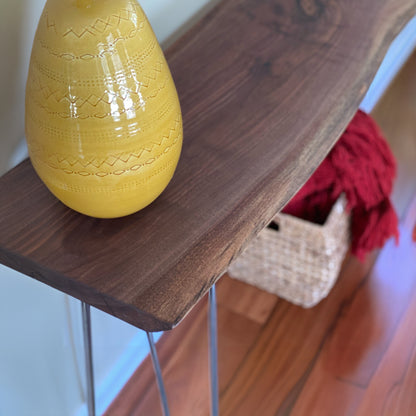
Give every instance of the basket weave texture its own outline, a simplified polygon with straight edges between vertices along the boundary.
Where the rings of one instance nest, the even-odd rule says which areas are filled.
[[[336,282],[342,263],[350,243],[350,217],[346,210],[346,199],[342,195],[334,205],[324,225],[315,224],[283,213],[277,214],[273,221],[279,225],[279,231],[269,228],[264,229],[257,237],[229,268],[229,276],[260,288],[306,308],[314,306],[326,297]]]

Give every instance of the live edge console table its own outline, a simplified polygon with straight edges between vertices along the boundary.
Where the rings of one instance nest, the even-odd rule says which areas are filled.
[[[416,0],[224,0],[166,52],[178,91],[184,116],[184,146],[180,162],[173,180],[162,196],[146,209],[132,216],[115,220],[99,220],[80,215],[62,205],[43,186],[27,160],[0,178],[0,262],[82,301],[89,385],[89,413],[94,414],[89,312],[91,305],[148,332],[158,377],[160,373],[151,333],[174,328],[207,291],[211,290],[211,321],[212,413],[218,414],[216,376],[215,291],[211,288],[245,246],[291,198],[321,162],[354,114],[393,38],[416,12]],[[168,414],[162,380],[158,378],[165,414]]]

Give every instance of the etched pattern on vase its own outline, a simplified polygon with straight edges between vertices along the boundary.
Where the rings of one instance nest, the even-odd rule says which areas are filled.
[[[33,46],[26,92],[26,135],[32,164],[40,177],[53,194],[68,206],[84,214],[105,218],[124,216],[142,209],[159,196],[171,179],[178,163],[182,145],[182,117],[177,93],[166,60],[149,23],[139,4],[134,0],[48,0],[39,23]]]

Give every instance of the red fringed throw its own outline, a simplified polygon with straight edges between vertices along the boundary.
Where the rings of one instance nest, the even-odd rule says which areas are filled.
[[[363,260],[366,254],[376,248],[383,246],[387,239],[394,236],[397,240],[399,236],[398,225],[398,218],[389,198],[396,174],[396,163],[393,155],[374,120],[364,112],[358,111],[344,133],[324,161],[304,186],[285,208],[283,212],[317,223],[324,223],[333,205],[341,193],[345,193],[348,202],[347,207],[351,214],[352,251],[359,259]]]

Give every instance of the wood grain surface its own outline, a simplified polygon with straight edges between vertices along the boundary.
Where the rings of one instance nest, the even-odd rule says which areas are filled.
[[[373,112],[383,130],[398,161],[399,172],[392,200],[401,218],[401,238],[399,247],[390,242],[378,253],[373,253],[364,265],[352,258],[346,261],[338,281],[326,300],[312,310],[304,310],[250,286],[224,276],[217,285],[219,320],[219,367],[221,390],[221,414],[247,416],[415,416],[416,360],[416,244],[410,238],[416,219],[416,132],[415,128],[416,108],[416,50]],[[207,371],[193,364],[199,361],[207,368],[208,362],[206,347],[193,348],[197,340],[193,337],[206,337],[206,307],[204,298],[176,329],[165,334],[158,344],[172,416],[209,416],[209,399],[207,389]],[[104,416],[161,415],[151,362],[147,359],[139,368],[107,411]],[[249,323],[246,337],[243,341],[244,322]],[[186,396],[186,400],[177,400],[180,391]],[[254,338],[253,323],[257,326]],[[144,407],[148,413],[139,413]],[[304,325],[307,319],[312,325]],[[234,314],[226,313],[226,308]]]
[[[151,331],[172,329],[182,319],[223,273],[234,257],[270,220],[296,192],[322,160],[354,114],[394,36],[416,11],[415,0],[326,0],[224,0],[168,51],[167,55],[182,105],[185,132],[183,153],[175,176],[168,188],[150,207],[132,216],[116,220],[97,220],[80,215],[64,207],[49,194],[26,161],[0,179],[0,262],[88,303],[138,327]]]

